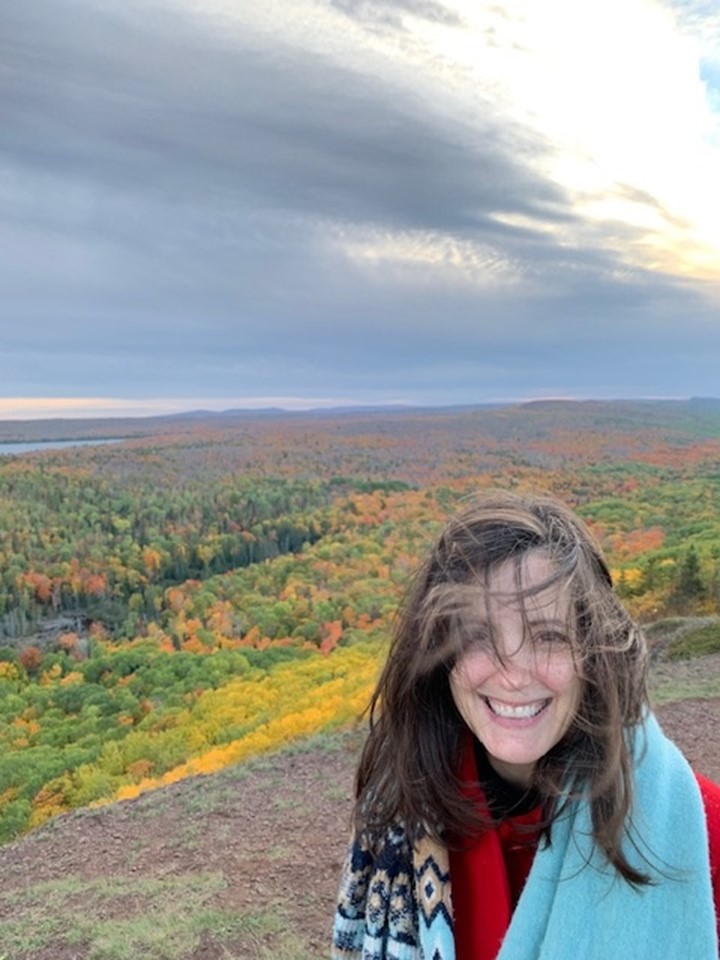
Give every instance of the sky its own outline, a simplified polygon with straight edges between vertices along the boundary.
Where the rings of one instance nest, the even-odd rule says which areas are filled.
[[[1,0],[0,28],[0,418],[146,414],[201,408],[334,406],[352,404],[467,404],[549,397],[720,397],[720,9],[715,0],[492,0]]]

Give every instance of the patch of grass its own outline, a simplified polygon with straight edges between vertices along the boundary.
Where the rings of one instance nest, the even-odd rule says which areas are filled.
[[[325,960],[326,954],[319,954],[306,948],[302,941],[292,934],[286,933],[270,946],[262,946],[259,956],[260,960]],[[237,960],[242,960],[238,956]]]
[[[227,779],[220,778],[216,780],[208,776],[203,777],[202,790],[198,790],[184,798],[184,808],[188,815],[201,814],[207,814],[216,810],[223,810],[236,799],[237,791],[237,782],[244,777],[236,774],[232,782],[227,782]]]
[[[125,862],[128,866],[132,866],[147,848],[148,844],[145,842],[139,840],[135,840],[126,847]]]
[[[276,929],[274,918],[264,914],[242,916],[234,913],[206,908],[195,912],[186,902],[183,918],[173,912],[163,915],[147,914],[137,918],[105,923],[102,930],[94,931],[87,960],[130,960],[139,956],[151,957],[155,960],[177,960],[191,956],[205,934],[211,934],[213,938],[235,936],[248,933],[254,936]]]
[[[645,634],[650,641],[657,638],[664,639],[680,630],[698,622],[702,618],[672,617],[655,621],[642,627]]]
[[[651,644],[667,642],[689,631],[710,625],[720,623],[720,617],[715,615],[696,616],[678,616],[661,619],[648,624],[643,624],[643,631]]]
[[[695,629],[684,631],[669,643],[666,649],[666,656],[668,660],[688,659],[720,652],[720,622],[714,622]]]
[[[338,801],[338,802],[347,800],[348,794],[348,788],[334,784],[328,783],[324,792],[326,797],[331,800]]]
[[[278,845],[276,844],[267,849],[265,852],[266,857],[273,862],[278,862],[287,858],[288,852],[287,847],[283,845]]]
[[[720,617],[716,616],[666,618],[644,628],[650,640],[652,663],[650,681],[652,703],[658,704],[692,698],[720,697],[720,671],[715,660],[708,661],[706,657],[720,654]]]
[[[704,680],[696,678],[674,680],[670,679],[660,681],[652,690],[651,700],[654,706],[666,703],[688,699],[707,699],[720,697],[720,677],[716,678],[709,677]]]
[[[301,755],[312,752],[335,753],[339,751],[345,752],[349,750],[355,752],[364,741],[367,734],[367,729],[364,724],[358,724],[350,727],[321,733],[304,738],[287,745],[283,748],[282,753],[286,755]]]
[[[259,951],[256,955],[259,960],[326,960],[326,954],[309,950],[299,938],[292,934],[284,932],[277,939],[273,939],[271,944],[257,945]],[[247,960],[247,954],[230,950],[221,943],[222,960]]]
[[[657,665],[652,674],[651,691],[651,700],[654,705],[691,698],[703,698],[720,697],[720,670],[703,668],[703,662],[701,658],[690,660],[680,660]]]
[[[27,956],[52,944],[81,947],[86,960],[134,960],[139,956],[162,960],[183,960],[190,957],[204,936],[231,938],[247,935],[255,937],[282,930],[283,924],[276,911],[242,916],[235,911],[217,909],[213,903],[226,884],[220,874],[210,873],[160,879],[127,878],[103,879],[91,882],[72,877],[63,880],[37,884],[24,890],[0,893],[0,905],[13,908],[6,912],[13,917],[0,923],[0,939],[10,956]]]
[[[219,873],[206,873],[159,879],[123,877],[85,881],[77,877],[37,884],[21,890],[0,892],[0,911],[11,919],[0,921],[0,941],[5,951],[0,960],[26,959],[51,946],[74,948],[83,960],[135,960],[138,956],[152,960],[190,960],[200,946],[211,943],[222,950],[225,960],[248,960],[249,956],[262,960],[323,960],[323,956],[308,948],[301,938],[289,931],[290,924],[279,905],[265,905],[257,911],[241,914],[235,909],[219,908],[216,900],[227,884]]]

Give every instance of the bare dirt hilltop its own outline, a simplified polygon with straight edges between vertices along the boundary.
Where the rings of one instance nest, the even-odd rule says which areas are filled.
[[[329,933],[338,877],[348,833],[353,771],[359,744],[359,733],[315,740],[299,748],[211,776],[192,779],[128,802],[62,817],[24,838],[0,849],[0,960],[244,960],[318,960],[328,956]],[[666,703],[657,709],[662,724],[699,771],[720,781],[720,697]],[[704,657],[702,668],[718,673],[720,658]]]

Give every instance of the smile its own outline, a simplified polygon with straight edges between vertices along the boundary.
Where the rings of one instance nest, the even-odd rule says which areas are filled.
[[[493,700],[488,697],[483,697],[484,700],[491,712],[497,716],[508,719],[529,719],[539,715],[549,704],[551,699],[546,699],[524,704],[511,704],[497,700]]]

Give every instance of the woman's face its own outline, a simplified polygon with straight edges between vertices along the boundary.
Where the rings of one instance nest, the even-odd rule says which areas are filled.
[[[535,763],[561,740],[571,724],[580,700],[581,686],[573,654],[575,637],[567,635],[572,622],[570,597],[566,585],[557,583],[523,599],[518,599],[518,562],[509,560],[499,566],[489,579],[488,590],[478,589],[477,599],[469,611],[476,640],[459,659],[450,674],[451,691],[457,708],[468,727],[484,746],[491,764],[499,775],[510,782],[529,786]],[[551,577],[553,569],[546,555],[540,551],[531,551],[520,560],[520,586],[523,591],[531,590]],[[497,654],[489,640],[490,624]]]

